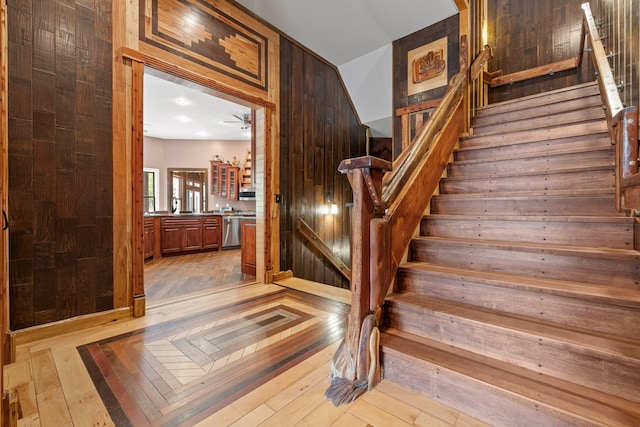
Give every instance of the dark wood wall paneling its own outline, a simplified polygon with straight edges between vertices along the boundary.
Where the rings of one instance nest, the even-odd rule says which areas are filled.
[[[596,23],[602,23],[600,29],[601,35],[605,37],[603,44],[607,53],[614,54],[610,61],[616,83],[623,85],[621,96],[623,103],[627,105],[640,107],[640,0],[591,0],[591,7]]]
[[[281,270],[291,269],[297,277],[346,288],[350,285],[331,265],[314,252],[296,230],[296,220],[301,217],[308,223],[346,264],[350,265],[349,226],[349,210],[344,204],[352,201],[351,189],[346,177],[336,170],[343,159],[365,155],[366,131],[358,122],[335,69],[285,38],[281,38],[281,88],[280,103],[281,153],[280,182],[282,198],[280,230],[281,238]],[[327,203],[327,196],[330,191],[339,209],[339,216],[327,216],[320,213],[321,206]]]
[[[112,5],[110,0],[11,0],[8,5],[9,55],[9,193],[10,249],[9,253],[11,329],[18,329],[113,308],[112,180]]]
[[[489,62],[489,71],[501,70],[507,74],[578,56],[583,17],[582,0],[488,0],[488,43],[493,49],[494,57]],[[495,88],[490,89],[490,103],[512,99],[561,88],[589,81],[595,79],[590,57],[585,56],[582,66],[576,69],[556,73],[552,76],[546,76]]]
[[[441,98],[446,92],[449,86],[444,86],[420,93],[408,96],[408,82],[407,78],[408,52],[431,42],[447,37],[448,46],[447,51],[448,71],[447,82],[459,71],[459,16],[457,14],[440,22],[425,28],[393,42],[393,110],[421,103],[429,100]],[[395,158],[402,152],[402,133],[401,118],[394,116],[393,137],[393,154]]]

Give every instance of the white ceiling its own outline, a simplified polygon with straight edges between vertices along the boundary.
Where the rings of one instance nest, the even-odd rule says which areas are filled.
[[[204,140],[246,140],[250,139],[249,129],[243,129],[244,127],[234,115],[241,117],[245,114],[250,114],[251,109],[205,93],[204,88],[199,89],[178,84],[145,72],[144,81],[144,126],[145,136],[166,139]]]
[[[370,126],[374,135],[391,136],[391,116],[392,112],[391,93],[391,45],[393,41],[438,22],[459,12],[453,0],[322,0],[235,0],[239,3],[292,38],[338,67],[362,122]],[[240,123],[223,123],[237,120],[234,116],[249,113],[251,109],[221,99],[193,88],[183,86],[145,73],[144,107],[145,136],[169,139],[242,140],[250,139]],[[191,103],[181,106],[175,102],[180,98],[186,99]]]
[[[316,0],[235,0],[258,16],[270,23],[292,38],[329,61],[336,66],[340,66],[416,31],[431,25],[457,13],[458,10],[453,0]]]

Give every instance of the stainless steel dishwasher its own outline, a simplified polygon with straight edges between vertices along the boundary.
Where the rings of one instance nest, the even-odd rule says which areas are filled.
[[[242,217],[233,215],[223,216],[223,226],[222,230],[223,234],[223,248],[229,248],[240,247],[241,243],[241,223]]]

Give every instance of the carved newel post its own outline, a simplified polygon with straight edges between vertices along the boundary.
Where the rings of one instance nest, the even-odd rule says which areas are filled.
[[[372,296],[380,292],[372,287],[372,277],[376,272],[372,272],[371,233],[372,220],[383,216],[385,207],[381,204],[381,193],[382,179],[385,172],[391,169],[391,163],[378,158],[366,156],[358,158],[344,160],[339,167],[339,171],[347,174],[353,191],[353,207],[351,215],[351,284],[352,298],[345,336],[333,359],[331,370],[331,384],[324,395],[336,405],[348,403],[372,388],[380,381],[379,346],[379,330],[380,310],[376,303],[372,304]]]

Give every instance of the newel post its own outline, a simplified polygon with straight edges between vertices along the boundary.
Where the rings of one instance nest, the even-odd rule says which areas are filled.
[[[381,193],[382,179],[385,172],[391,169],[391,163],[375,157],[366,156],[358,158],[344,160],[339,167],[339,171],[348,174],[353,194],[353,206],[351,216],[351,304],[345,336],[333,359],[331,370],[331,384],[325,394],[335,405],[349,403],[379,382],[378,340],[378,327],[379,313],[373,313],[370,304],[372,295],[377,293],[371,289],[371,224],[373,219],[382,216],[385,210],[381,203]]]

